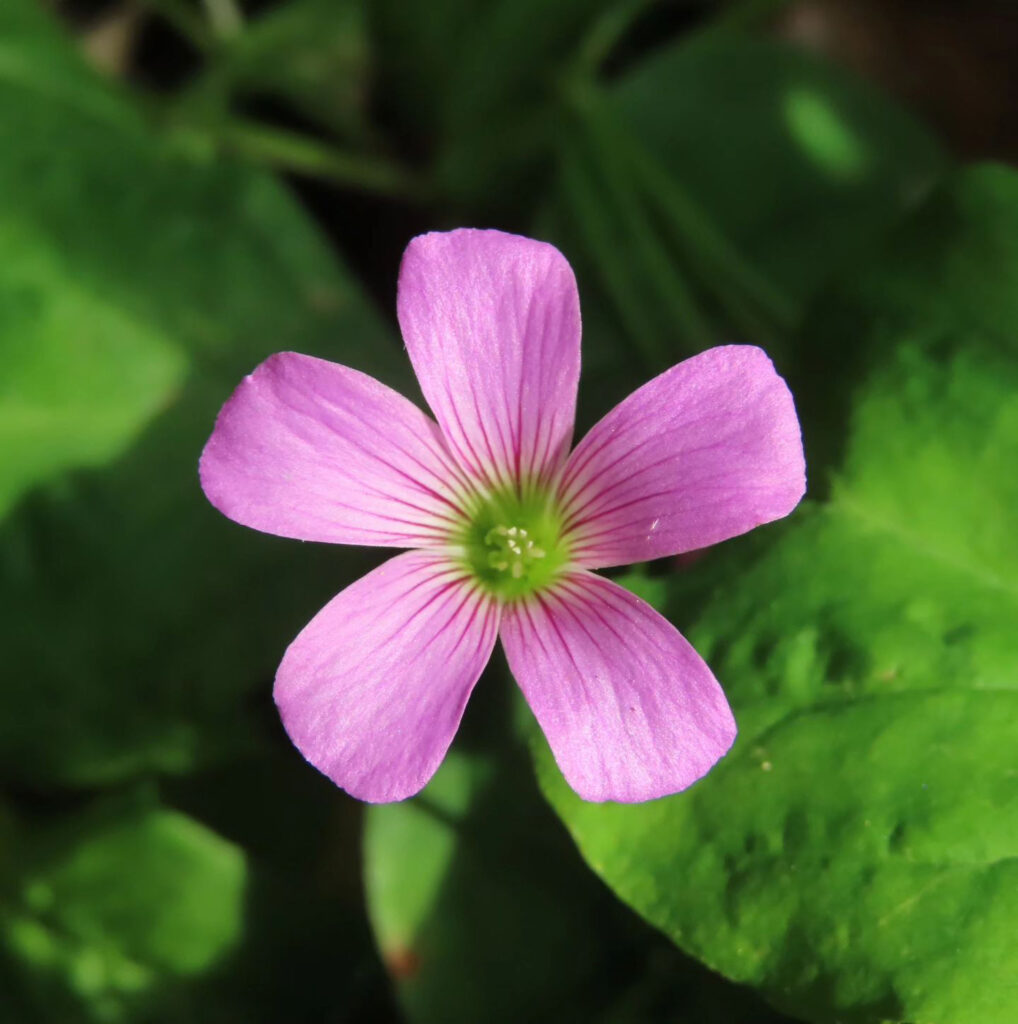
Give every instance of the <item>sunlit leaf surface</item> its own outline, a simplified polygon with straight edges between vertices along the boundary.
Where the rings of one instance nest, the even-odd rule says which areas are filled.
[[[1018,906],[1018,827],[1011,809],[1018,795],[1018,667],[1014,648],[1018,611],[1018,545],[1013,527],[1018,479],[1008,467],[1018,464],[1018,345],[1013,331],[1018,261],[1018,176],[989,166],[966,174],[929,204],[870,265],[820,302],[806,321],[803,337],[818,346],[811,370],[799,378],[815,498],[788,522],[709,554],[648,594],[684,628],[727,688],[741,730],[735,749],[712,774],[685,794],[634,807],[583,804],[569,791],[542,745],[537,751],[542,783],[594,869],[632,906],[715,969],[761,988],[778,1007],[815,1021],[939,1021],[1006,1024],[1018,1011],[1009,982],[1018,967],[1012,933]]]

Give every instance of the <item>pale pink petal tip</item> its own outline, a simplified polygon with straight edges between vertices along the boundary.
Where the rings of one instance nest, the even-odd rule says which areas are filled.
[[[230,519],[265,532],[303,540],[398,547],[421,546],[441,541],[460,517],[454,491],[458,473],[435,423],[408,400],[367,375],[332,362],[294,353],[281,353],[270,357],[245,378],[223,407],[201,457],[199,469],[202,487],[211,503]]]
[[[805,465],[800,428],[791,393],[764,351],[752,346],[716,347],[673,367],[636,391],[595,425],[570,456],[563,476],[562,495],[577,562],[589,569],[628,564],[707,547],[789,514],[805,493]]]
[[[460,229],[446,233],[433,233],[413,238],[404,255],[399,275],[397,309],[404,340],[423,392],[461,466],[474,479],[488,485],[521,479],[549,479],[564,459],[572,437],[580,362],[580,309],[575,279],[569,264],[557,249],[546,243],[493,230]]]
[[[274,696],[288,735],[307,760],[351,795],[367,802],[391,802],[413,796],[429,781],[443,759],[457,729],[472,689],[488,660],[497,636],[499,611],[496,605],[464,581],[463,572],[440,555],[421,551],[396,556],[340,593],[309,623],[287,650],[276,676]]]
[[[732,746],[737,728],[724,694],[706,664],[672,625],[644,602],[612,582],[582,570],[565,576],[558,585],[530,601],[506,607],[501,634],[510,668],[546,736],[557,763],[571,787],[585,800],[634,803],[678,793],[703,777]]]

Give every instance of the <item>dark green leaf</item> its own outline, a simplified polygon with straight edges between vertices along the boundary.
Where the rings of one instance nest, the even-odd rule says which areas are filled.
[[[612,112],[747,259],[799,308],[834,271],[850,263],[927,192],[944,168],[944,158],[931,135],[890,99],[860,80],[798,49],[768,40],[716,33],[678,44],[651,57],[612,88]]]
[[[616,0],[560,0],[552,5],[539,0],[501,0],[483,5],[466,0],[379,0],[368,8],[374,36],[378,41],[380,90],[384,103],[401,122],[399,127],[429,156],[437,189],[459,215],[514,216],[533,207],[532,186],[553,142],[563,76],[576,60],[587,33],[605,11],[618,5]]]

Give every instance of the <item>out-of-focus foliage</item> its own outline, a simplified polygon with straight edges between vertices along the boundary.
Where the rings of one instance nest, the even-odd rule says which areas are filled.
[[[240,939],[244,913],[245,865],[242,851],[182,814],[159,808],[153,801],[142,798],[97,806],[62,819],[58,824],[29,832],[21,843],[15,841],[15,884],[0,903],[0,939],[6,952],[23,966],[23,990],[54,1019],[74,1019],[82,1007],[94,1020],[117,1021],[158,1012],[162,1020],[202,1013],[202,1008],[163,990],[168,979],[201,976]]]
[[[377,0],[368,7],[378,42],[377,56],[381,99],[410,142],[426,154],[434,187],[457,216],[515,216],[533,200],[531,192],[558,129],[563,85],[602,20],[620,17],[633,3],[619,0],[502,0],[481,4],[468,0]]]
[[[281,651],[311,610],[351,575],[329,551],[312,553],[232,528],[208,506],[196,484],[196,460],[217,410],[233,386],[270,352],[290,348],[349,361],[385,375],[395,352],[378,320],[290,197],[267,175],[176,150],[148,130],[135,108],[87,74],[66,42],[39,16],[40,26],[5,35],[5,52],[49,55],[24,61],[17,74],[0,75],[0,131],[6,142],[0,162],[0,262],[2,391],[17,398],[2,405],[0,424],[13,420],[13,469],[3,468],[10,489],[43,482],[0,526],[0,642],[6,654],[5,715],[0,718],[0,772],[23,781],[95,784],[156,767],[176,771],[250,741],[252,725],[239,701],[251,687],[264,685]],[[252,585],[260,587],[257,602],[237,600]],[[55,471],[78,464],[89,471],[58,477]]]
[[[212,92],[226,105],[232,96],[268,99],[290,103],[300,114],[348,136],[364,133],[369,59],[365,5],[361,0],[295,0],[265,13],[239,33],[211,74],[203,81],[202,99],[207,101]]]
[[[802,317],[806,302],[837,268],[850,263],[927,192],[946,162],[934,139],[908,115],[852,77],[784,44],[725,33],[712,33],[659,51],[605,90],[576,88],[566,126],[559,140],[559,170],[553,197],[537,222],[571,257],[580,277],[584,306],[584,402],[593,417],[652,374],[708,346],[736,338],[753,338],[778,359],[787,353],[789,333]]]
[[[522,800],[519,785],[510,778],[497,776],[494,758],[452,755],[421,800],[372,809],[367,820],[365,863],[369,905],[383,954],[395,972],[404,1004],[415,1021],[474,1022],[481,1005],[492,1024],[555,1016],[564,1021],[590,1021],[604,999],[604,968],[611,951],[597,932],[598,910],[606,911],[606,894],[591,900],[587,880],[576,877],[558,827],[534,801]],[[570,949],[568,960],[557,956],[561,949]],[[497,1000],[489,998],[495,986],[501,990]]]
[[[361,998],[352,982],[372,961],[364,919],[351,918],[319,846],[333,832],[334,793],[294,760],[272,761],[275,725],[261,711],[279,654],[312,610],[358,572],[359,560],[234,530],[208,507],[197,486],[197,457],[220,405],[244,373],[270,352],[287,347],[350,361],[390,379],[396,350],[381,322],[294,200],[267,174],[217,159],[209,149],[151,130],[136,104],[89,71],[58,27],[29,0],[10,0],[0,8],[0,486],[6,517],[0,525],[0,591],[4,713],[0,718],[0,784],[14,795],[0,817],[0,1018],[5,1022],[232,1021],[314,1019]],[[137,799],[113,786],[154,770],[179,774],[217,764],[171,787],[170,797],[243,842],[243,849],[148,791]]]
[[[575,799],[541,748],[542,781],[591,864],[627,902],[713,968],[760,988],[780,1007],[813,1021],[942,1021],[1002,1024],[1015,1019],[1013,923],[1018,912],[1018,774],[1016,770],[1018,561],[1013,519],[1018,493],[1018,343],[1012,326],[1018,321],[1018,174],[988,166],[965,174],[931,201],[883,251],[818,302],[803,327],[804,342],[814,346],[805,418],[815,492],[823,493],[824,451],[834,476],[828,500],[810,502],[787,523],[707,557],[648,594],[683,624],[725,684],[741,729],[736,748],[712,774],[686,794],[638,807],[598,807]]]
[[[327,1024],[393,1021],[382,961],[408,1021],[578,1020],[604,1024],[787,1024],[761,997],[805,1020],[996,1024],[1012,1020],[1015,820],[1015,484],[1018,189],[1004,170],[973,171],[922,205],[951,166],[937,140],[891,100],[849,74],[760,32],[757,0],[718,22],[712,6],[621,0],[207,0],[149,0],[134,7],[135,55],[108,81],[88,67],[52,13],[114,4],[1,0],[0,23],[0,642],[0,1020],[5,1024]],[[581,418],[589,422],[656,370],[721,340],[763,343],[793,383],[805,426],[813,501],[792,520],[710,553],[681,572],[672,564],[627,579],[689,633],[731,694],[742,733],[733,755],[686,795],[632,809],[580,804],[539,749],[540,782],[581,852],[535,789],[526,752],[507,732],[509,683],[497,661],[483,681],[448,764],[420,799],[367,813],[361,894],[359,811],[289,747],[271,708],[271,676],[286,645],[323,602],[371,564],[371,553],[273,539],[227,522],[204,502],[195,466],[218,409],[240,378],[271,352],[292,349],[348,363],[413,393],[391,315],[399,250],[413,232],[471,222],[555,240],[577,269],[585,318]],[[307,207],[268,168],[294,171]]]

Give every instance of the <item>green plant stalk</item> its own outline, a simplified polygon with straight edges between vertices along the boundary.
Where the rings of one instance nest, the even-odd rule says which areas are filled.
[[[604,100],[592,93],[579,108],[588,129],[606,151],[614,151],[627,160],[632,169],[634,185],[648,196],[671,229],[677,241],[699,265],[704,284],[713,291],[726,309],[730,290],[736,290],[744,296],[743,308],[749,305],[759,309],[763,317],[782,333],[790,331],[796,323],[796,312],[791,302],[756,269],[723,234],[675,178],[662,168],[655,158],[604,110]]]
[[[213,141],[238,157],[285,172],[314,177],[381,195],[414,200],[422,198],[426,191],[421,182],[402,166],[384,158],[343,151],[317,139],[254,122],[234,119],[225,122],[213,131]]]
[[[714,339],[714,332],[706,316],[700,307],[688,280],[684,277],[676,261],[667,251],[640,201],[624,159],[615,147],[601,144],[602,139],[594,137],[590,164],[599,172],[606,189],[609,210],[613,205],[624,230],[628,230],[636,250],[640,255],[644,278],[656,291],[668,314],[691,344],[694,352],[710,345]]]
[[[594,257],[593,262],[623,326],[649,369],[655,371],[667,364],[668,353],[651,320],[647,317],[644,305],[638,296],[640,283],[635,280],[613,241],[610,226],[604,214],[604,205],[594,185],[586,173],[581,161],[574,153],[568,153],[563,157],[561,168],[563,188],[570,214]]]

